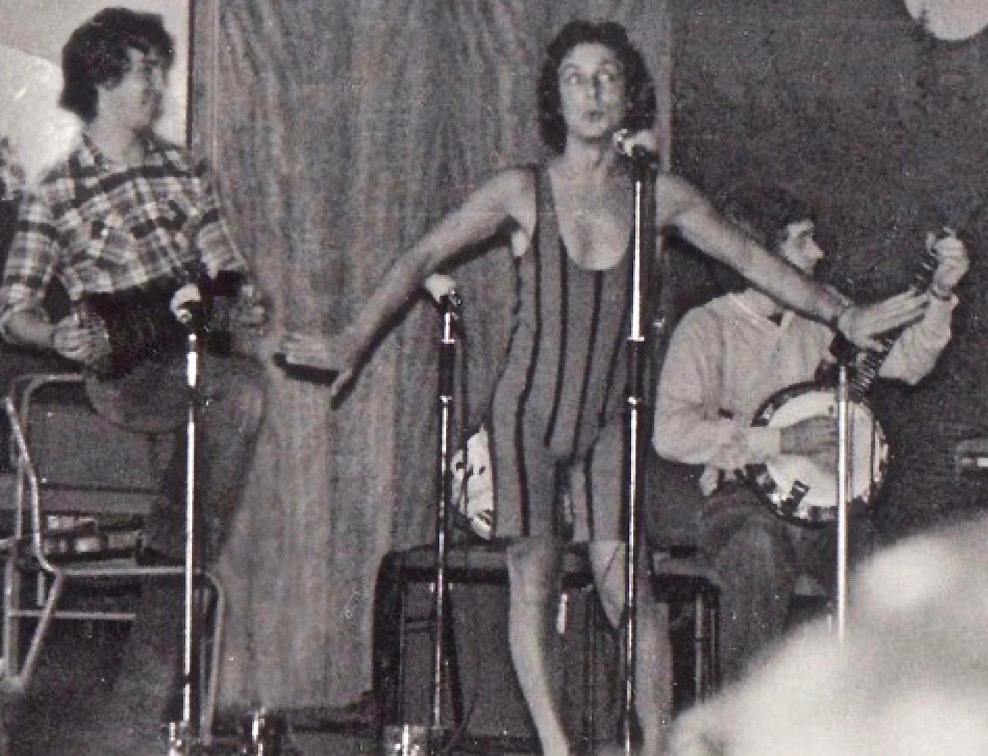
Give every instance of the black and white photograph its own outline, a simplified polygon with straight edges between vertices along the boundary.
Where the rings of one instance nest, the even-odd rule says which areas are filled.
[[[440,756],[466,754],[574,756],[981,756],[988,753],[988,296],[988,172],[988,3],[972,0],[0,0],[0,572],[0,756]]]

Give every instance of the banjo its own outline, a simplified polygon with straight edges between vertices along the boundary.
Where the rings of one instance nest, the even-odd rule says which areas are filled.
[[[885,480],[890,454],[886,435],[873,410],[864,398],[901,331],[896,329],[879,338],[880,347],[858,354],[849,378],[848,434],[849,440],[850,497],[849,506],[852,513],[864,511],[874,503]],[[746,472],[750,482],[764,503],[779,516],[796,524],[810,526],[827,524],[837,519],[836,450],[825,458],[794,455],[781,455],[764,463],[749,465]],[[769,397],[755,413],[752,425],[782,428],[812,417],[837,417],[837,401],[834,381],[807,381],[784,389]],[[938,263],[937,254],[931,249],[924,252],[911,286],[915,291],[923,291],[929,287]],[[831,351],[843,348],[843,337],[838,336]]]

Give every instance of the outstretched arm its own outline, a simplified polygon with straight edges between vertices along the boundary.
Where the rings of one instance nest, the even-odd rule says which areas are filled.
[[[858,306],[839,293],[816,282],[779,256],[772,254],[750,239],[739,229],[718,215],[709,202],[687,182],[670,175],[662,175],[657,193],[659,225],[674,227],[689,242],[712,257],[732,267],[757,287],[795,309],[840,331],[859,347],[875,348],[879,346],[875,336],[920,318],[926,305],[926,297],[916,294],[901,295],[871,306]]]
[[[387,322],[423,283],[427,276],[464,249],[491,236],[510,218],[518,219],[520,200],[530,193],[530,176],[521,169],[513,169],[496,175],[469,196],[461,206],[447,215],[406,252],[398,257],[350,326],[336,337],[320,337],[288,333],[281,347],[287,364],[313,367],[337,372],[331,391],[334,396],[351,380],[357,367],[376,336]]]

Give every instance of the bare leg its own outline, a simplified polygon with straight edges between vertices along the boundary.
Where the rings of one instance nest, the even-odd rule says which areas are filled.
[[[549,674],[548,651],[553,617],[550,608],[552,598],[558,598],[561,549],[561,544],[553,538],[523,538],[509,545],[507,556],[510,585],[509,640],[514,667],[529,710],[532,716],[544,753],[548,756],[566,756],[569,748],[562,721],[560,704]]]
[[[643,733],[642,756],[659,756],[662,752],[671,716],[672,698],[672,656],[668,633],[668,608],[654,600],[646,576],[642,575],[638,595],[635,695],[636,711]],[[624,573],[625,547],[622,541],[598,541],[589,545],[595,580],[608,619],[614,627],[620,626],[623,616],[625,593]]]

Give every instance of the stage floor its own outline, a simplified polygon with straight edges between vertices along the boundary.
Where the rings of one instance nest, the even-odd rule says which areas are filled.
[[[110,623],[58,622],[45,649],[30,690],[23,696],[5,695],[2,700],[2,718],[9,746],[6,750],[0,745],[0,756],[78,756],[99,753],[98,744],[79,742],[86,724],[107,697],[113,674],[126,633],[126,625]],[[283,750],[287,756],[351,756],[381,753],[379,744],[370,736],[296,729],[291,732],[288,744]],[[154,754],[134,754],[134,756],[158,756]]]

